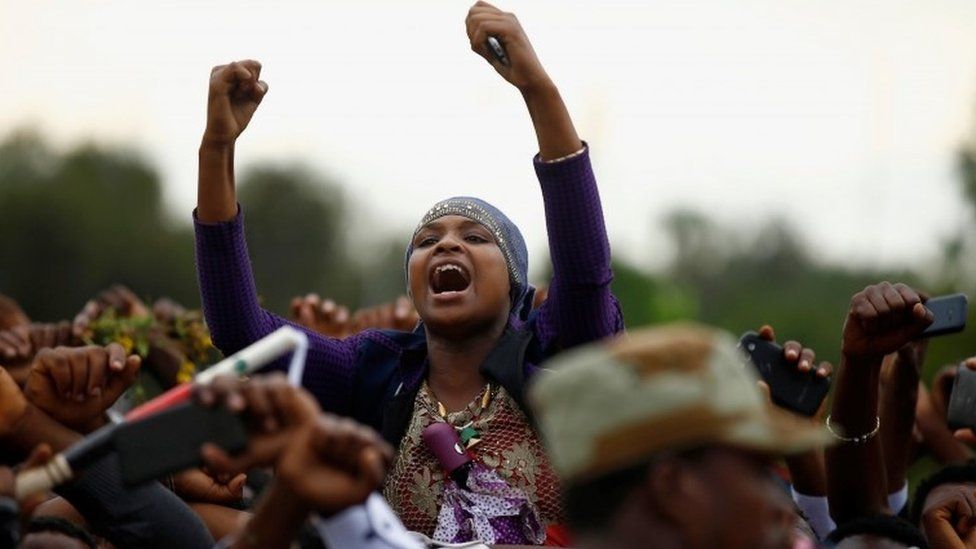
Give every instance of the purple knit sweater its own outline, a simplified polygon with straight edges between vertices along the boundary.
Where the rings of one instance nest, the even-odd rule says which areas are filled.
[[[513,318],[513,327],[532,330],[534,348],[541,350],[522,365],[526,379],[537,371],[538,362],[563,349],[609,336],[624,329],[618,304],[610,292],[610,250],[599,196],[587,149],[582,154],[553,163],[543,163],[537,156],[533,163],[542,188],[553,273],[547,300],[524,324]],[[210,224],[195,220],[197,269],[204,311],[215,345],[226,354],[232,354],[286,324],[294,324],[260,308],[243,231],[243,216],[240,212],[232,221]],[[397,373],[388,381],[410,389],[417,388],[425,373],[426,361],[410,357],[402,341],[378,330],[368,330],[342,340],[327,337],[297,326],[308,334],[310,345],[303,383],[327,410],[348,414],[361,384],[359,370],[372,367],[362,349],[369,344],[381,346],[398,357]]]

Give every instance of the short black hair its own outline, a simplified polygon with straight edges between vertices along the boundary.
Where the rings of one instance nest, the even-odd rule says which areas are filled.
[[[916,488],[912,505],[911,520],[915,525],[919,525],[924,506],[925,500],[930,492],[936,487],[943,484],[971,482],[976,482],[976,460],[970,460],[965,463],[949,465],[935,472],[927,478]]]
[[[841,525],[828,535],[826,540],[831,546],[835,546],[846,538],[861,535],[869,535],[882,537],[902,544],[908,547],[917,547],[923,549],[929,549],[927,541],[919,529],[909,522],[896,516],[888,515],[875,515],[851,520]]]
[[[91,534],[75,524],[61,517],[49,516],[33,517],[29,522],[24,537],[32,533],[38,533],[49,532],[58,533],[78,540],[84,543],[91,549],[98,549],[96,540]]]

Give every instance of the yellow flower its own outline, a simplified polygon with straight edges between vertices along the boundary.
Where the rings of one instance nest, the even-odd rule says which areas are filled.
[[[124,348],[126,354],[130,354],[134,346],[134,342],[129,336],[123,335],[118,338],[117,342]]]
[[[176,379],[178,383],[186,383],[190,382],[193,378],[196,372],[196,368],[195,364],[189,361],[184,361],[181,366],[177,374]]]
[[[205,355],[213,345],[210,335],[204,332],[202,335],[193,334],[190,340],[190,342],[194,352],[203,355]]]

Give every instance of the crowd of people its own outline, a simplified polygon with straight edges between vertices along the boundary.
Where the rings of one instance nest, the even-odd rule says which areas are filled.
[[[610,247],[587,142],[580,141],[566,107],[516,17],[479,0],[464,21],[470,44],[524,99],[540,148],[532,163],[541,187],[553,277],[540,289],[528,283],[528,252],[518,227],[488,201],[462,196],[445,199],[424,212],[405,245],[406,296],[355,312],[313,293],[293,299],[288,319],[263,309],[253,279],[234,180],[234,146],[269,89],[256,60],[217,65],[210,75],[207,121],[199,153],[198,206],[193,213],[201,312],[164,298],[148,304],[122,284],[92,297],[74,318],[50,323],[32,321],[12,297],[0,296],[0,541],[3,547],[268,547],[393,548],[551,545],[587,548],[666,547],[976,547],[976,434],[950,429],[946,414],[957,367],[947,367],[928,388],[920,377],[927,349],[922,333],[934,320],[925,293],[904,284],[880,282],[853,294],[846,319],[837,318],[843,346],[836,367],[796,340],[783,342],[777,367],[831,383],[831,391],[811,417],[780,402],[727,331],[690,323],[656,326],[625,334],[621,310],[611,291]],[[127,424],[126,412],[186,382],[221,358],[245,349],[286,325],[303,330],[309,344],[300,385],[286,379],[287,358],[280,358],[250,377],[226,375],[193,386],[191,408],[232,416],[246,436],[237,448],[212,433],[200,443],[194,468],[172,471],[148,482],[130,482],[132,465],[116,450],[92,455],[49,489],[26,490],[25,472],[59,470],[65,454]],[[907,468],[923,454],[944,466],[910,493]],[[761,326],[757,337],[776,344],[773,326]],[[976,358],[960,357],[961,367],[976,370]]]

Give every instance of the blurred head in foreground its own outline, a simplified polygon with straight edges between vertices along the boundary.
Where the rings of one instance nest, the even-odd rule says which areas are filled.
[[[889,515],[879,515],[855,519],[848,522],[839,527],[827,537],[828,546],[840,549],[927,549],[929,545],[920,531],[907,521],[898,517]]]
[[[532,387],[532,400],[555,467],[565,486],[567,519],[580,547],[792,547],[804,544],[795,536],[797,516],[790,498],[769,471],[769,462],[780,454],[798,452],[821,446],[828,440],[824,431],[767,405],[731,334],[699,325],[679,324],[638,331],[605,344],[593,345],[556,357],[546,365],[553,369]]]

